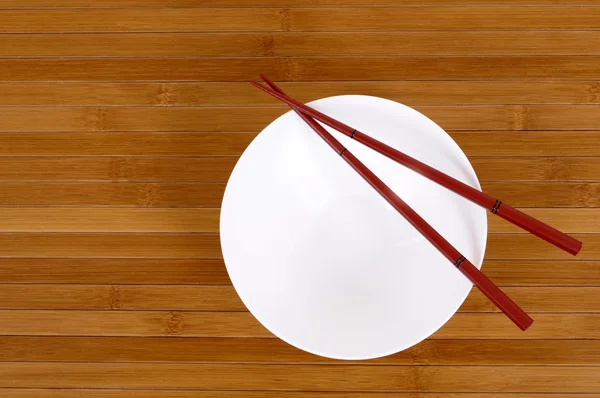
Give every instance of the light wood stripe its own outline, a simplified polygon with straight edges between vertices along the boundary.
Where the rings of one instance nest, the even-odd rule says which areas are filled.
[[[0,206],[4,207],[25,206],[46,206],[91,207],[103,206],[116,207],[217,207],[221,205],[225,184],[221,183],[134,183],[120,182],[118,183],[2,183],[0,191]]]
[[[158,182],[174,181],[205,182],[226,182],[239,158],[231,157],[74,157],[0,157],[0,181],[105,181]],[[543,181],[572,182],[581,181],[596,182],[600,181],[600,157],[473,157],[469,159],[480,181],[484,182],[517,181]],[[147,144],[152,138],[148,137]]]
[[[10,208],[0,208],[0,231],[5,232],[208,232],[215,233],[219,232],[219,220],[220,208],[188,208],[182,209],[150,208],[133,208],[129,209],[109,208],[73,208],[69,209],[59,208],[21,208],[17,211]],[[600,233],[600,225],[597,221],[600,217],[600,208],[547,209],[524,209],[525,213],[566,233]],[[527,232],[488,212],[488,232],[493,233],[527,233]]]
[[[49,4],[43,0],[30,0],[26,3],[16,0],[1,0],[0,8],[14,9],[57,8],[130,8],[134,7],[145,8],[182,8],[205,7],[278,7],[283,6],[287,7],[332,6],[394,6],[398,7],[435,5],[446,6],[498,6],[498,2],[494,0],[404,0],[400,3],[394,0],[287,0],[283,3],[279,0],[179,0],[175,2],[171,0],[105,0],[100,2],[96,0],[56,0]],[[598,5],[597,0],[504,0],[502,5],[527,6],[535,5],[544,6],[575,6],[584,5],[591,6]]]
[[[389,393],[375,392],[371,393],[367,392],[310,392],[258,391],[228,391],[176,390],[162,389],[158,390],[106,389],[43,389],[31,388],[23,389],[1,388],[0,393],[5,393],[14,398],[80,398],[82,393],[89,398],[393,398],[464,398],[464,393],[425,393],[409,392],[405,393],[399,392]],[[507,393],[494,393],[494,398],[555,398],[556,394]],[[488,393],[471,393],[468,398],[490,398]],[[581,398],[581,394],[561,394],[561,398]],[[586,394],[585,398],[599,398],[600,394]]]
[[[255,8],[119,9],[93,9],[29,10],[26,15],[18,10],[1,10],[0,15],[0,32],[8,33],[69,32],[137,32],[236,31],[284,31],[291,30],[306,31],[421,30],[437,30],[570,29],[596,29],[600,11],[599,7],[541,7],[531,10],[524,10],[519,7],[401,7],[346,8],[329,8],[325,14],[318,8]],[[523,18],[524,11],[534,11],[526,13],[527,17]]]
[[[600,78],[600,56],[418,56],[400,57],[349,57],[201,58],[54,58],[32,59],[28,58],[0,59],[0,81],[20,82],[29,81],[174,81],[232,81],[247,82],[257,78],[260,72],[275,80],[293,80],[302,81],[331,80],[336,81],[365,80],[365,76],[377,81],[398,80],[482,80],[497,79],[530,80],[540,79],[591,80]],[[561,10],[553,9],[553,13],[558,14]]]
[[[140,56],[189,56],[193,57],[216,56],[259,56],[370,55],[522,55],[600,55],[600,31],[523,31],[493,32],[489,31],[437,32],[368,32],[352,33],[348,32],[308,33],[291,32],[253,33],[186,33],[108,34],[85,34],[53,35],[28,34],[4,35],[0,41],[0,57],[9,57],[82,56],[86,57],[113,56],[133,57]],[[322,46],[325,41],[328,45]]]
[[[412,391],[426,388],[430,391],[451,391],[464,392],[473,389],[484,392],[598,392],[600,385],[597,375],[597,367],[531,367],[515,368],[493,367],[470,367],[467,372],[463,367],[437,367],[433,366],[405,367],[387,366],[383,367],[338,365],[325,368],[313,365],[273,365],[264,367],[255,365],[169,364],[116,364],[22,363],[0,364],[0,373],[4,376],[0,381],[2,387],[69,387],[88,388],[100,385],[106,388],[182,388],[263,390],[261,389],[289,390],[354,391],[358,390],[377,391]],[[71,374],[70,378],[55,378],[57,374]]]
[[[281,87],[296,99],[305,102],[324,97],[348,94],[362,94],[383,97],[410,105],[504,104],[534,104],[573,103],[592,104],[600,102],[600,81],[525,81],[505,81],[338,81],[316,82],[280,82]],[[75,82],[47,83],[24,82],[20,83],[5,83],[0,85],[0,105],[17,106],[146,106],[150,105],[167,106],[244,106],[277,105],[272,98],[257,90],[249,89],[247,82],[232,83],[222,82],[197,82],[179,83],[175,82],[153,83],[97,83]]]
[[[245,311],[246,307],[242,303],[232,286],[146,285],[105,285],[35,284],[0,284],[0,309],[30,309],[104,310],[155,310],[208,311]],[[504,291],[523,308],[531,312],[600,312],[600,287],[504,287]],[[484,295],[474,288],[458,312],[497,312],[499,311]]]

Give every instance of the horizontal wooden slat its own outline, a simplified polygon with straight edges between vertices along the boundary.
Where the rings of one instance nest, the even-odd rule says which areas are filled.
[[[170,286],[144,285],[135,286],[129,285],[92,285],[52,284],[48,285],[30,284],[0,284],[0,309],[51,309],[104,310],[177,310],[242,311],[246,310],[232,286],[208,286],[174,285]]]
[[[594,181],[600,178],[600,158],[590,157],[488,157],[470,157],[470,161],[473,166],[480,181],[519,181],[523,180],[538,181]],[[220,163],[215,162],[215,167],[219,169]]]
[[[240,155],[256,135],[256,133],[169,133],[157,132],[153,133],[101,132],[80,132],[76,133],[0,133],[0,154],[11,156],[29,155],[34,156],[47,155],[51,156],[62,155],[102,155],[165,156],[217,156]],[[123,161],[119,160],[112,165],[111,172],[116,176],[129,172],[132,167],[130,161]]]
[[[0,7],[9,9],[62,8],[130,8],[134,7],[167,8],[214,7],[218,6],[239,7],[264,7],[268,6],[275,7],[340,6],[423,6],[427,5],[458,6],[497,6],[499,2],[492,0],[404,0],[400,3],[396,0],[284,0],[194,0],[179,0],[175,2],[171,0],[106,0],[102,1],[94,0],[55,0],[50,4],[42,0],[30,0],[25,3],[18,0],[1,0]],[[504,0],[502,5],[529,6],[533,5],[548,6],[565,5],[569,6],[586,5],[598,5],[597,0],[578,0],[574,1],[564,0]]]
[[[222,258],[218,234],[179,233],[175,234],[143,233],[78,233],[74,234],[48,233],[0,233],[0,256],[9,257],[27,257],[33,254],[38,257],[106,257],[109,252],[111,257],[182,258]]]
[[[484,392],[599,392],[600,384],[595,367],[470,367],[467,372],[464,367],[446,367],[424,366],[412,367],[335,365],[324,368],[323,365],[273,365],[269,366],[249,365],[179,364],[88,364],[16,362],[0,364],[0,386],[5,387],[96,387],[100,385],[105,388],[191,388],[229,390],[233,389],[254,390],[268,389],[272,390],[349,391],[363,390],[372,391],[411,391],[416,390],[465,392],[473,390]],[[70,378],[57,378],[56,374],[68,374]]]
[[[159,182],[163,181],[226,182],[239,158],[232,156],[229,157],[85,157],[0,157],[0,181],[106,181]],[[480,181],[600,181],[600,157],[473,157],[469,159]],[[136,137],[133,133],[128,137]],[[126,141],[128,136],[122,135]]]
[[[115,259],[87,258],[83,259],[67,258],[0,258],[0,283],[63,283],[136,284],[204,284],[219,285],[231,283],[222,260],[218,259],[152,259],[148,258],[136,259]],[[594,264],[578,263],[573,266],[581,271],[573,273],[581,278],[577,280],[579,284],[596,283],[600,284],[600,278],[594,279],[596,275],[591,271],[595,268]],[[548,279],[553,276],[547,275]]]
[[[6,207],[21,206],[62,206],[85,207],[107,206],[112,207],[217,207],[221,205],[225,183],[128,183],[124,182],[112,183],[1,183],[0,196],[0,206]]]
[[[600,311],[600,288],[567,287],[506,287],[502,290],[523,308],[527,311],[534,312],[596,312]],[[492,303],[477,289],[473,289],[465,302],[458,311],[463,312],[477,312],[484,311],[499,312],[496,306]]]
[[[535,236],[528,234],[490,234],[488,236],[485,257],[488,259],[569,259],[574,256],[555,247]],[[577,255],[577,259],[600,259],[600,234],[571,234],[569,235],[583,242],[583,246],[581,250]]]
[[[150,285],[81,285],[59,284],[0,284],[0,309],[60,309],[83,310],[178,310],[193,311],[198,310],[223,311],[244,311],[245,308],[232,286]],[[525,310],[533,312],[600,312],[600,287],[504,287],[504,291]],[[463,312],[498,312],[499,310],[484,296],[477,289],[473,289],[466,301],[458,311]]]
[[[73,389],[5,388],[1,388],[0,392],[5,393],[14,398],[80,398],[82,393],[88,398],[465,398],[465,393],[395,392],[391,393],[377,392],[339,392],[285,391],[233,391],[173,390],[165,389],[155,390],[109,389],[93,390],[81,388]],[[524,393],[494,393],[494,398],[556,398],[556,394]],[[489,398],[490,393],[470,393],[467,398]],[[582,398],[580,394],[561,394],[561,398]],[[584,398],[599,398],[600,394],[586,394]]]
[[[238,158],[234,157],[178,157],[156,158],[108,157],[22,157],[4,158],[0,157],[0,181],[24,181],[28,180],[43,181],[141,181],[145,182],[166,181],[189,181],[222,182],[227,180]],[[590,173],[586,174],[586,167],[579,167],[584,159],[587,165],[592,163],[593,159],[583,158],[582,162],[571,162],[569,173],[575,177],[591,179],[588,175],[594,172],[596,168],[592,167]],[[597,159],[600,166],[600,158]]]
[[[83,108],[11,107],[0,109],[0,118],[5,119],[0,131],[190,131],[249,131],[262,129],[274,119],[288,111],[286,107],[265,107],[261,108],[247,107],[230,108],[226,107],[129,107]],[[597,115],[600,109],[599,105],[518,105],[514,106],[498,105],[463,106],[416,106],[417,110],[423,113],[447,130],[591,130],[598,128]]]
[[[278,339],[236,338],[163,338],[146,337],[142,338],[126,337],[66,337],[2,336],[0,342],[3,354],[0,361],[64,361],[115,362],[184,362],[235,363],[262,363],[315,364],[332,363],[348,365],[359,364],[432,365],[600,365],[600,340],[426,340],[397,354],[366,361],[339,361],[306,353]]]
[[[225,183],[201,183],[197,182],[167,183],[134,183],[124,182],[102,183],[75,183],[21,182],[5,182],[0,184],[0,206],[8,207],[21,206],[55,206],[88,207],[102,206],[117,207],[217,207],[221,205]],[[600,207],[600,183],[521,182],[483,182],[482,187],[485,192],[515,207]]]
[[[465,398],[465,393],[395,392],[391,393],[377,392],[324,392],[298,391],[294,392],[278,391],[235,391],[179,390],[161,389],[157,390],[123,389],[67,389],[9,388],[1,388],[0,393],[5,393],[14,398],[79,398],[84,394],[86,398],[393,398]],[[548,393],[494,393],[494,398],[556,398],[556,394]],[[490,393],[470,393],[467,398],[489,398]],[[561,398],[582,398],[580,394],[561,394]],[[599,398],[600,394],[586,394],[585,398]]]
[[[467,156],[494,156],[498,157],[505,156],[597,156],[600,152],[600,134],[593,132],[575,132],[571,133],[549,132],[524,132],[510,131],[499,134],[480,132],[470,132],[452,133],[451,135]]]
[[[482,182],[483,191],[496,198],[515,207],[596,207],[600,206],[600,184],[594,183],[568,183],[546,182]]]
[[[267,391],[233,391],[179,390],[161,389],[157,390],[123,389],[48,389],[26,388],[21,389],[1,388],[0,393],[4,393],[13,398],[79,398],[83,395],[87,398],[465,398],[464,393],[443,393],[395,392],[391,393],[375,392],[313,392],[307,391],[303,392]],[[494,398],[556,398],[556,394],[524,393],[494,393]],[[467,398],[489,398],[489,393],[470,393]],[[580,394],[561,394],[561,398],[582,398]],[[599,398],[600,394],[586,394],[585,398]]]
[[[306,102],[324,97],[348,94],[362,94],[388,98],[408,105],[509,104],[600,103],[600,83],[596,81],[436,81],[329,81],[325,82],[281,82],[281,87],[296,99]],[[276,104],[272,98],[257,90],[251,90],[246,82],[232,83],[221,82],[183,83],[172,82],[154,83],[93,83],[79,82],[37,83],[26,82],[22,83],[5,83],[0,85],[0,105],[19,106],[145,106],[149,105],[170,106],[254,106],[265,105],[272,106]]]
[[[421,32],[329,32],[325,33],[275,32],[265,34],[255,33],[178,33],[88,34],[50,35],[30,34],[4,35],[0,41],[0,57],[89,56],[121,56],[125,57],[146,56],[302,56],[329,55],[489,55],[596,55],[600,54],[600,31],[513,31]]]
[[[222,258],[218,234],[180,233],[41,233],[0,233],[0,256],[9,257],[30,257],[33,252],[36,257],[108,257],[189,258]],[[508,234],[489,234],[487,242],[486,259],[570,259],[571,255],[532,235]],[[583,242],[583,248],[577,256],[578,259],[600,259],[600,234],[569,234]]]
[[[504,79],[528,80],[537,79],[589,80],[600,78],[600,56],[440,56],[382,57],[341,57],[213,58],[50,58],[34,59],[30,58],[0,59],[0,81],[164,81],[168,80],[183,81],[248,81],[256,79],[261,72],[275,80],[292,80],[305,81],[326,80],[341,81],[370,79],[382,81],[393,80],[459,80]],[[553,13],[558,15],[560,10],[553,9]],[[401,20],[408,20],[404,15]]]
[[[239,156],[258,133],[238,133],[146,132],[81,132],[11,133],[0,133],[0,156],[67,156],[90,155],[133,156]],[[476,156],[600,156],[600,134],[593,132],[525,132],[507,131],[500,134],[492,132],[455,132],[450,134],[469,157]],[[125,173],[130,169],[129,162],[114,164],[114,174]],[[560,168],[564,166],[557,165],[552,167]]]
[[[17,211],[10,208],[0,208],[0,231],[5,232],[209,232],[214,233],[219,232],[219,220],[220,208],[189,208],[181,209],[137,208],[127,209],[105,208],[84,209],[80,208],[21,208]],[[600,208],[546,209],[524,209],[525,213],[567,233],[600,233]],[[528,233],[522,229],[488,212],[488,232],[493,233]]]
[[[88,311],[66,310],[0,310],[0,315],[5,319],[11,320],[0,325],[0,335],[71,336],[164,336],[175,335],[185,337],[275,337],[268,331],[248,312],[189,312],[157,311]],[[525,333],[518,329],[503,313],[458,313],[431,337],[435,339],[575,339],[579,338],[600,339],[600,314],[585,314],[581,313],[559,314],[533,313],[534,323]]]
[[[600,9],[596,7],[542,7],[531,10],[524,10],[518,7],[399,7],[350,8],[329,8],[325,14],[320,8],[240,8],[134,9],[111,10],[97,9],[30,10],[26,14],[16,10],[1,10],[0,15],[0,32],[83,32],[180,31],[272,31],[285,30],[336,31],[359,30],[414,30],[529,29],[595,29],[597,20],[600,16]]]
[[[114,209],[82,209],[78,208],[70,209],[22,208],[17,210],[9,208],[0,208],[0,231],[5,232],[215,232],[219,232],[219,209]]]
[[[600,209],[596,208],[588,209],[581,208],[563,209],[536,209],[522,209],[525,213],[565,233],[600,233]],[[491,233],[528,233],[528,232],[506,221],[501,218],[488,213],[488,231]]]
[[[222,260],[216,259],[160,259],[58,258],[0,258],[0,283],[63,283],[86,284],[208,284],[231,284]],[[484,273],[500,286],[539,286],[547,285],[600,286],[599,261],[572,260],[568,261],[540,260],[492,260],[486,259],[483,266]]]

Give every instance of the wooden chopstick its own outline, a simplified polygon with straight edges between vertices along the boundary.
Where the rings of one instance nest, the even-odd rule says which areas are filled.
[[[288,96],[281,90],[270,89],[253,82],[255,86],[286,103],[295,110],[304,113],[397,162],[467,199],[487,209],[493,213],[569,253],[575,255],[579,252],[582,246],[582,242],[508,205],[430,166],[355,129],[293,99]],[[278,87],[262,74],[261,78],[273,88]]]
[[[492,282],[417,213],[338,141],[318,123],[310,117],[297,109],[293,108],[304,121],[335,151],[393,207],[431,243],[471,281],[485,295],[521,329],[525,330],[533,323],[533,319],[529,316],[501,290]],[[274,89],[282,93],[277,85],[261,75],[264,80]],[[259,83],[251,82],[258,87],[264,89]]]

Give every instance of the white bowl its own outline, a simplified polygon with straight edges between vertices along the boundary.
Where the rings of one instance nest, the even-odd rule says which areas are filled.
[[[226,188],[221,209],[220,232],[224,260],[235,289],[251,313],[271,332],[291,345],[321,356],[342,359],[365,359],[385,356],[405,349],[429,337],[455,313],[473,285],[307,126],[296,114],[289,111],[267,126],[248,147],[235,166]],[[313,102],[311,106],[480,190],[474,170],[457,144],[434,122],[413,109],[392,101],[369,96],[348,95],[326,98]],[[327,129],[475,265],[480,267],[484,255],[487,232],[486,211],[438,185],[333,130]]]

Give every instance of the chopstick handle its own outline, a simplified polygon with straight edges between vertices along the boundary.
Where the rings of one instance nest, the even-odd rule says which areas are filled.
[[[304,113],[356,140],[376,151],[426,177],[450,190],[479,205],[563,250],[575,255],[579,252],[582,246],[581,242],[525,214],[474,188],[443,173],[438,170],[407,155],[353,128],[287,96],[281,89],[275,89],[276,85],[262,75],[261,76],[274,90],[267,88],[253,82],[255,86],[286,103],[300,114]]]
[[[575,256],[582,248],[582,243],[576,239],[559,231],[548,225],[506,204],[500,203],[495,214],[508,221],[535,235],[561,249]]]
[[[383,143],[355,129],[351,138],[416,172],[482,207],[559,248],[573,255],[577,254],[582,246],[582,242],[490,196],[434,168],[411,157],[398,150]]]
[[[492,282],[470,262],[466,258],[458,268],[477,288],[523,331],[527,329],[533,322],[533,319],[530,317],[515,303],[498,287]]]

